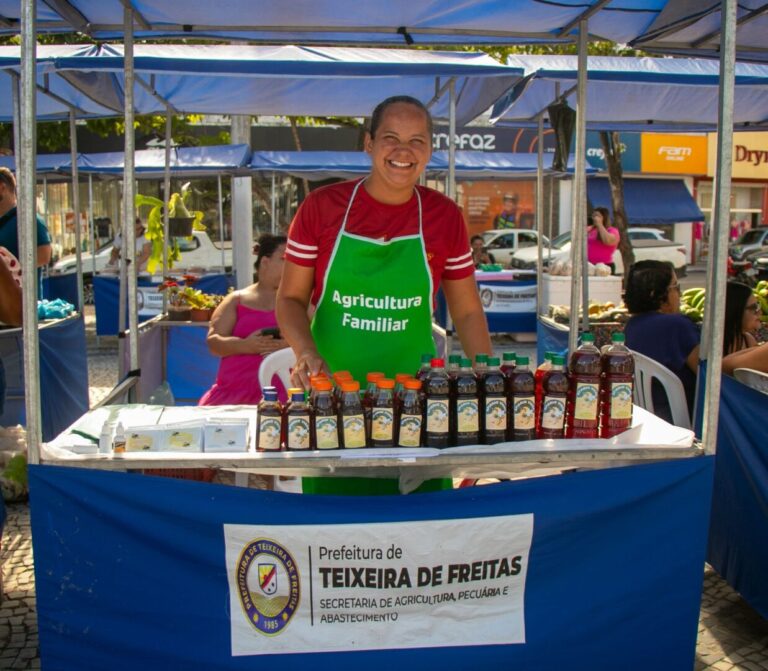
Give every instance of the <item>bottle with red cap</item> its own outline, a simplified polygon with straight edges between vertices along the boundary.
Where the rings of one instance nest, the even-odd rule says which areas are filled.
[[[332,396],[332,384],[327,378],[314,380],[314,399],[311,404],[312,410],[313,445],[319,450],[336,449],[340,447],[338,416],[335,403]]]
[[[358,382],[354,380],[345,380],[341,382],[342,392],[342,398],[339,411],[343,448],[366,448],[366,436],[364,416],[359,392],[360,388]]]
[[[601,437],[610,438],[630,428],[632,423],[632,404],[634,373],[634,360],[631,352],[625,345],[625,338],[623,333],[612,333],[611,345],[605,349],[601,356],[602,381],[601,386]]]
[[[429,447],[444,448],[450,446],[450,411],[449,402],[450,392],[449,377],[445,369],[443,358],[432,358],[431,363],[431,372],[423,383],[425,399],[425,445]]]
[[[393,379],[381,377],[377,379],[377,392],[372,402],[371,415],[371,427],[369,444],[373,447],[394,447],[394,432],[395,420],[393,392],[395,383]]]
[[[569,373],[570,377],[567,407],[567,424],[566,435],[570,438],[597,438],[599,431],[599,394],[601,375],[600,352],[594,344],[594,335],[586,331],[581,338],[581,344],[571,355],[569,363]]]

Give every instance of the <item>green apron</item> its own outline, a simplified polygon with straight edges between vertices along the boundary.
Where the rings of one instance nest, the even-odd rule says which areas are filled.
[[[362,180],[355,185],[325,274],[323,290],[311,325],[312,333],[319,352],[331,370],[349,370],[354,379],[364,384],[367,372],[380,370],[392,379],[399,372],[415,372],[419,369],[421,353],[434,352],[431,315],[432,283],[423,237],[421,199],[419,193],[415,191],[419,214],[419,234],[382,241],[350,234],[346,230],[349,213],[358,190],[362,184]],[[398,480],[362,478],[303,478],[304,493],[355,494],[399,494]],[[416,491],[430,491],[445,488],[444,480],[427,481]]]

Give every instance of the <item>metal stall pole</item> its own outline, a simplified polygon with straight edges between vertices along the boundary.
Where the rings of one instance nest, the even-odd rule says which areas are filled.
[[[271,231],[274,236],[277,231],[277,227],[276,218],[277,214],[276,209],[276,178],[274,170],[271,177]]]
[[[135,260],[135,195],[136,185],[134,179],[135,167],[134,94],[134,66],[133,11],[128,6],[124,10],[124,72],[125,85],[124,100],[125,136],[123,202],[123,223],[125,234],[123,240],[123,266],[128,266],[127,259]],[[137,266],[133,261],[127,269],[127,283],[129,323],[129,375],[138,375],[139,360],[138,343]],[[131,401],[135,395],[135,389],[131,389],[129,397]]]
[[[455,78],[451,78],[448,85],[449,89],[449,133],[448,156],[449,163],[448,170],[448,197],[455,201],[456,199],[455,157],[456,149],[455,143],[456,129],[456,101]]]
[[[90,223],[90,239],[92,282],[93,287],[93,277],[95,276],[96,268],[96,233],[95,222],[93,212],[93,182],[92,175],[88,174],[88,216]]]
[[[706,454],[715,454],[716,448],[721,381],[721,370],[724,335],[722,327],[725,311],[727,253],[729,232],[733,139],[733,122],[737,0],[721,0],[722,25],[720,59],[717,152],[715,187],[714,220],[710,237],[710,250],[707,265],[707,303],[700,351],[707,360],[707,368],[703,415],[703,444]]]
[[[23,275],[23,332],[28,336],[23,338],[23,350],[27,447],[29,463],[36,464],[40,462],[41,422],[41,413],[39,379],[39,346],[37,308],[37,264],[36,259],[37,237],[35,209],[36,137],[36,75],[35,0],[21,0],[21,59],[19,115],[14,121],[14,126],[18,127],[17,164],[18,222],[21,264]]]
[[[70,156],[71,154],[72,200],[74,214],[77,284],[77,289],[78,311],[82,312],[84,305],[83,292],[82,239],[80,225],[80,203],[77,141],[76,134],[76,127],[74,110],[70,107],[69,114],[70,144],[71,144]]]
[[[169,223],[170,179],[170,159],[172,128],[172,120],[170,107],[166,105],[165,141],[163,183],[164,187],[163,230],[162,270],[163,280],[168,274],[168,265],[167,261],[168,255]],[[167,312],[167,292],[163,292],[162,305],[163,314]]]
[[[223,198],[223,191],[221,174],[217,174],[218,203],[218,212],[220,235],[220,243],[222,267],[224,273],[226,271],[226,262],[224,246],[224,238],[225,234],[224,227]]]
[[[543,241],[542,239],[544,227],[543,156],[543,112],[538,115],[537,130],[537,167],[536,190],[536,225],[538,234],[537,247],[537,266],[536,314],[537,321],[542,308],[543,280]]]
[[[572,277],[571,288],[571,311],[569,341],[569,351],[572,352],[576,349],[578,341],[578,312],[582,283],[587,281],[583,276],[583,264],[585,253],[584,219],[586,194],[585,175],[586,113],[587,55],[587,21],[582,19],[579,23],[578,44],[578,63],[575,160],[572,201],[573,205],[571,240]],[[586,323],[585,330],[588,326],[587,304],[583,308]]]

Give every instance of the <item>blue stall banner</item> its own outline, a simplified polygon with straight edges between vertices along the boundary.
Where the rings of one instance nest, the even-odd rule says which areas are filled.
[[[44,466],[29,468],[41,658],[45,669],[255,669],[265,664],[281,669],[504,668],[568,671],[691,669],[694,661],[713,464],[712,456],[619,468],[578,472],[427,494],[376,497],[306,496],[126,473]]]
[[[641,133],[621,132],[620,137],[621,161],[624,172],[641,172]],[[600,139],[600,133],[596,131],[588,131],[586,138],[586,157],[590,166],[601,171],[606,170],[605,156]]]
[[[768,406],[768,396],[750,388],[724,374],[722,380],[715,475],[708,552],[708,560],[723,578],[764,618],[768,618],[768,511],[768,446],[765,439],[765,428],[759,417],[765,417]]]
[[[171,388],[176,405],[196,405],[200,398],[215,382],[221,358],[211,354],[206,342],[208,330],[203,324],[192,326],[167,326],[166,365],[166,378]]]

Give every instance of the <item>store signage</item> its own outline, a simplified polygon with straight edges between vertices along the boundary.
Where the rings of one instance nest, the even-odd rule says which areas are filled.
[[[485,284],[478,278],[478,287],[481,300],[485,312],[512,313],[536,313],[537,285],[525,286],[496,286]]]
[[[736,178],[759,179],[768,179],[768,133],[762,132],[739,132],[733,134],[733,148],[732,177]],[[714,177],[716,163],[717,141],[717,133],[711,133],[708,139],[708,175]]]
[[[658,133],[642,133],[641,138],[641,166],[642,172],[646,173],[700,175],[706,174],[707,166],[707,137],[703,135],[670,134]]]
[[[619,133],[622,167],[624,172],[640,172],[640,134],[636,133]],[[600,137],[600,133],[596,131],[588,131],[586,141],[586,157],[588,162],[592,167],[602,171],[606,169],[605,156]]]
[[[525,643],[525,589],[533,530],[533,513],[493,517],[386,523],[265,526],[224,524],[230,602],[231,650],[233,656]]]

